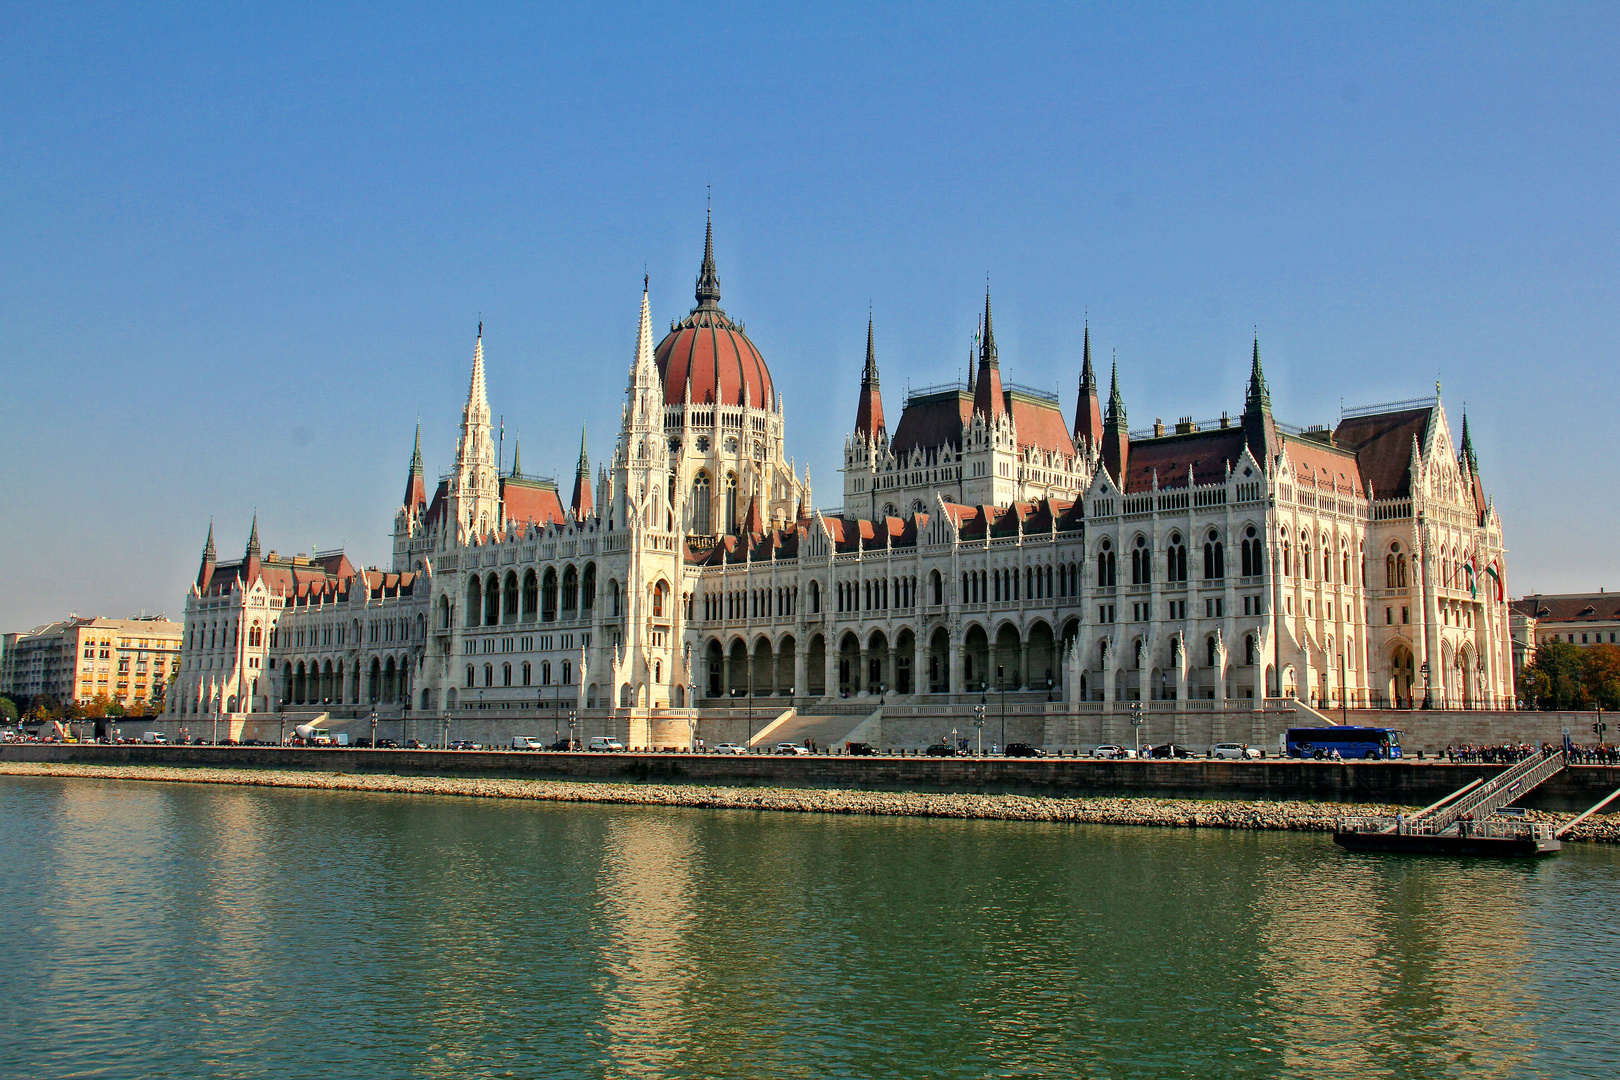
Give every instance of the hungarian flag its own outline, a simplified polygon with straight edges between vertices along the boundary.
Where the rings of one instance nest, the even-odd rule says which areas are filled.
[[[1472,597],[1477,598],[1477,574],[1476,559],[1474,555],[1470,554],[1464,564],[1469,589]]]

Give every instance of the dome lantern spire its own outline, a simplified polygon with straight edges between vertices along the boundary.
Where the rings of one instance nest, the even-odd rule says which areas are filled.
[[[706,217],[706,229],[705,250],[696,285],[695,297],[698,308],[717,309],[720,301],[720,284],[717,273],[713,248],[711,211]]]

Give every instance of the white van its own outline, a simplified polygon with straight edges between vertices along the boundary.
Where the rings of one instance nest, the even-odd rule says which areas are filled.
[[[590,751],[621,752],[626,748],[616,738],[597,736],[589,739],[586,749]]]
[[[546,748],[538,738],[522,736],[514,736],[511,741],[511,749],[524,751],[541,750]]]
[[[168,742],[166,735],[162,732],[158,731],[147,731],[142,733],[141,741],[146,744],[162,745],[166,745]]]

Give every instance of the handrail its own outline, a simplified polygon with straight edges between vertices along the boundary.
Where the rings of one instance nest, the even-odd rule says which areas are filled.
[[[1473,814],[1482,818],[1520,797],[1563,769],[1566,764],[1563,751],[1559,750],[1544,758],[1530,757],[1504,771],[1468,795],[1451,803],[1420,823],[1442,832],[1464,814]]]

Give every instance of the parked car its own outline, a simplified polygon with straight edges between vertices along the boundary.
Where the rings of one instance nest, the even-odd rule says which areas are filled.
[[[1181,759],[1190,758],[1194,756],[1190,750],[1183,746],[1171,743],[1168,743],[1150,747],[1144,756],[1160,759]]]
[[[712,753],[723,755],[746,755],[748,752],[747,748],[739,744],[727,742],[723,742],[715,745],[712,749]]]
[[[865,742],[848,742],[846,745],[846,753],[850,756],[876,756],[878,753],[877,749],[870,744]]]
[[[621,752],[625,749],[622,743],[615,738],[598,736],[589,738],[586,749],[593,752]]]
[[[569,738],[562,738],[548,745],[546,748],[553,751],[571,751],[575,748],[572,742]]]
[[[364,737],[356,738],[352,745],[356,748],[371,748],[371,739]]]
[[[419,750],[432,749],[432,747],[418,739],[414,738],[408,738],[405,743],[405,748],[415,750]]]
[[[1137,757],[1136,751],[1116,744],[1103,744],[1094,747],[1091,757],[1102,759],[1125,759]]]
[[[393,740],[385,738],[380,738],[375,741],[375,748],[399,749],[399,744]]]
[[[795,756],[802,755],[809,755],[810,752],[808,748],[798,744],[789,742],[781,742],[775,745],[773,753],[779,755]]]
[[[1047,754],[1043,749],[1023,742],[1013,742],[1006,746],[1004,753],[1007,757],[1043,757]]]
[[[929,745],[925,751],[926,756],[935,757],[955,757],[958,753],[956,749],[943,743]]]
[[[1248,759],[1258,759],[1260,755],[1260,749],[1236,743],[1220,743],[1211,747],[1210,756],[1217,759],[1237,760]]]
[[[511,742],[511,749],[523,751],[538,750],[543,748],[541,741],[537,737],[519,736],[513,736]]]

